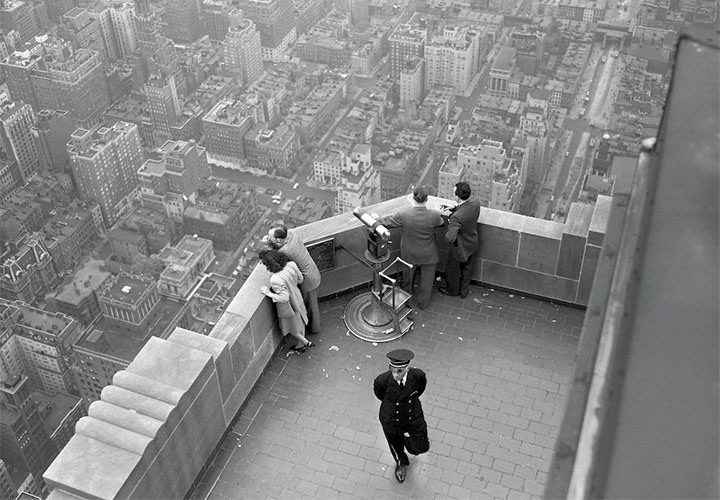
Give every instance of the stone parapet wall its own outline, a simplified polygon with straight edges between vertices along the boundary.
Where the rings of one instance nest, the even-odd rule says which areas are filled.
[[[473,279],[483,284],[501,287],[537,296],[583,306],[587,305],[609,215],[612,198],[600,195],[596,205],[572,203],[565,224],[487,209],[481,210],[479,231],[481,238],[481,248],[475,262]]]
[[[208,336],[177,328],[167,340],[152,337],[125,371],[118,372],[77,426],[76,433],[44,474],[53,500],[71,497],[121,499],[184,498],[203,469],[282,341],[272,303],[258,291],[268,280],[267,271],[260,265],[256,267]],[[482,210],[479,223],[482,243],[474,271],[474,281],[584,306],[587,302],[610,209],[609,199],[601,199],[596,206],[572,205],[565,225],[487,209]],[[305,243],[333,237],[336,249],[334,268],[324,271],[319,296],[328,297],[372,282],[372,271],[352,255],[363,256],[367,243],[365,227],[351,214],[344,214],[298,228]],[[403,197],[379,204],[368,209],[383,215],[394,211],[409,203]],[[399,235],[394,230],[393,253],[399,252]],[[430,198],[432,208],[448,200]]]

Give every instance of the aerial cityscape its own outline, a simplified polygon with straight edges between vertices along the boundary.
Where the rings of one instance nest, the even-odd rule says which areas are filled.
[[[177,328],[209,336],[258,265],[269,228],[280,225],[292,229],[407,196],[418,186],[427,186],[433,198],[453,199],[456,184],[465,181],[485,208],[564,225],[574,207],[593,207],[631,189],[642,140],[658,135],[680,32],[691,24],[718,26],[717,0],[160,0],[0,0],[0,500],[46,498],[52,492],[42,477],[74,435],[76,425],[153,338],[168,339]]]

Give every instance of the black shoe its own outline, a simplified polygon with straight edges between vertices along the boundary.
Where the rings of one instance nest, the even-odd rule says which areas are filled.
[[[448,288],[443,287],[439,288],[439,292],[444,295],[451,296],[457,295],[455,294],[449,293],[451,292],[447,289]]]
[[[406,475],[406,466],[399,463],[396,465],[395,474],[396,478],[398,482],[402,483],[405,481]]]
[[[308,341],[308,343],[303,346],[299,347],[293,347],[292,350],[296,352],[303,353],[307,350],[307,348],[316,346],[315,345],[315,344],[310,341]]]

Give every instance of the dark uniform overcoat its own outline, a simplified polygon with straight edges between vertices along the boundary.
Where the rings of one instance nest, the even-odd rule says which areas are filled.
[[[425,373],[421,369],[409,368],[404,388],[402,390],[389,370],[377,376],[374,382],[374,393],[381,402],[379,413],[379,419],[396,461],[407,464],[408,460],[403,447],[412,454],[425,453],[429,445],[427,435],[427,428],[421,403],[419,398],[425,390],[427,382]],[[404,433],[408,433],[411,438],[403,437]]]

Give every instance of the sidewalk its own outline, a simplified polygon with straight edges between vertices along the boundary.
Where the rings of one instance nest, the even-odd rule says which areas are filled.
[[[429,308],[417,314],[415,329],[395,342],[373,345],[348,334],[341,319],[350,294],[320,304],[324,317],[323,333],[311,338],[318,345],[303,355],[291,354],[285,347],[275,356],[220,451],[191,499],[286,499],[487,498],[533,499],[542,495],[564,406],[584,311],[475,286],[467,299],[435,295]],[[432,447],[427,454],[412,458],[405,484],[399,484],[394,477],[394,463],[377,418],[379,404],[372,392],[373,377],[387,369],[386,352],[401,347],[415,351],[413,365],[427,371],[428,387],[422,399]]]

